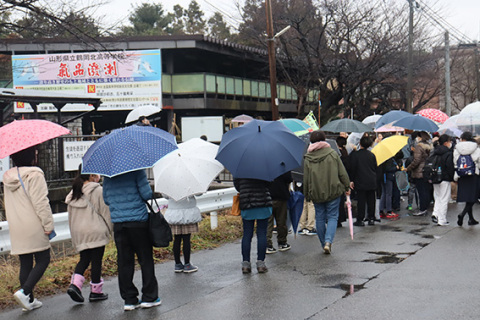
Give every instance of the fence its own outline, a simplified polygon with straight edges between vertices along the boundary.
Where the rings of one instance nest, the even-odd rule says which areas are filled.
[[[202,213],[210,213],[214,216],[213,212],[221,209],[230,208],[233,203],[233,196],[237,194],[236,188],[228,188],[226,189],[221,189],[213,191],[209,191],[202,195],[196,197],[198,207]],[[61,242],[71,239],[68,220],[68,215],[67,211],[62,213],[54,214],[54,219],[55,229],[57,236],[50,241],[52,242]],[[8,224],[5,220],[4,222],[0,222],[0,254],[10,253],[11,248]],[[169,202],[166,199],[162,198],[157,200],[159,205],[165,205]]]

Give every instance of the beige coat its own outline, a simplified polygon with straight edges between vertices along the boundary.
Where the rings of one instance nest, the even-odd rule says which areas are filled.
[[[6,171],[3,177],[6,215],[10,231],[11,249],[11,254],[18,255],[42,251],[50,248],[49,237],[44,233],[54,230],[54,223],[52,213],[48,197],[48,190],[43,171],[37,167],[19,167],[18,169],[26,190],[21,185],[16,166]]]
[[[103,189],[98,183],[92,182],[85,183],[82,189],[83,195],[80,199],[72,200],[72,190],[67,196],[65,201],[68,206],[69,220],[69,224],[72,242],[75,248],[79,252],[88,249],[104,246],[109,243],[113,227],[108,206],[104,203],[103,194]]]

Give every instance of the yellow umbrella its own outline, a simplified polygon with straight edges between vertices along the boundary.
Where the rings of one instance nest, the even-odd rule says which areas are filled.
[[[408,142],[408,137],[399,135],[395,135],[384,139],[373,148],[371,152],[375,154],[377,162],[377,165],[381,165],[384,162],[392,157],[405,146]]]

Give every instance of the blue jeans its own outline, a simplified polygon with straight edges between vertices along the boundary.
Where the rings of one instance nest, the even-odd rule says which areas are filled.
[[[257,260],[265,261],[265,259],[267,244],[267,229],[269,218],[264,219],[248,220],[242,219],[243,223],[242,253],[243,261],[250,261],[251,246],[251,242],[253,237],[255,221],[257,221]]]
[[[322,246],[325,246],[326,242],[332,243],[336,232],[339,211],[338,210],[340,202],[341,196],[335,199],[328,202],[318,203],[314,203],[317,234]]]

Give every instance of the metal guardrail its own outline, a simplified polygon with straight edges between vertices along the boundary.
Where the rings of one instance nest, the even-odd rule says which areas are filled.
[[[228,188],[226,189],[220,189],[213,191],[209,191],[200,196],[196,196],[197,206],[203,214],[231,207],[233,203],[233,196],[237,194],[236,188]],[[68,220],[68,212],[53,214],[54,219],[55,231],[57,236],[51,240],[52,243],[65,241],[71,239]],[[11,248],[8,223],[7,221],[2,221],[0,224],[0,254],[4,254],[10,252]],[[167,205],[168,201],[164,197],[156,200],[159,205]]]

